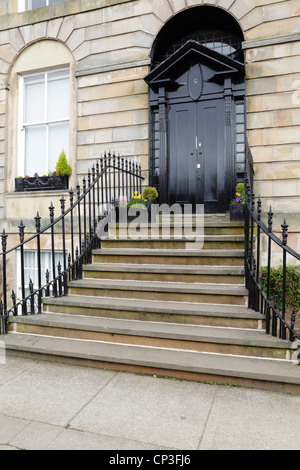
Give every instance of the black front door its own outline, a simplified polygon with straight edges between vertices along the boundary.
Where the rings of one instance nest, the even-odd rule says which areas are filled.
[[[149,102],[154,116],[154,137],[151,144],[153,149],[152,174],[158,175],[160,202],[186,204],[203,204],[206,213],[227,212],[237,179],[237,145],[235,116],[237,112],[234,103],[244,97],[244,77],[242,65],[233,60],[192,41],[188,42],[149,73],[145,79],[150,86]]]
[[[220,99],[171,105],[169,112],[169,198],[171,204],[176,202],[182,204],[205,204],[205,212],[223,212],[226,208],[226,202],[225,192],[228,185],[226,154],[224,142],[225,117],[224,106],[224,100]]]

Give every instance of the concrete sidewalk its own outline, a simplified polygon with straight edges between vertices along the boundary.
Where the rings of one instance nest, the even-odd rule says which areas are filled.
[[[37,450],[230,450],[300,450],[300,396],[242,388],[221,386],[182,381],[67,365],[7,357],[4,364],[0,364],[0,450],[18,449]]]

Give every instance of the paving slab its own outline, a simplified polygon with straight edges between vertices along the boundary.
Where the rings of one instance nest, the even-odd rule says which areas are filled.
[[[0,385],[0,450],[109,450],[113,451],[124,450],[162,450],[300,450],[300,396],[290,394],[245,388],[221,386],[182,380],[174,380],[120,372],[116,373],[73,365],[49,363],[9,357],[6,365],[0,365],[0,378],[5,370],[6,378]]]
[[[115,373],[110,371],[104,371],[99,375],[94,369],[65,367],[41,361],[33,368],[26,369],[9,381],[1,385],[0,390],[1,395],[0,406],[0,414],[32,421],[36,421],[48,423],[54,425],[64,426],[68,424],[69,420],[73,418],[80,408],[90,401],[106,383],[112,379]],[[2,367],[0,365],[0,376]]]
[[[122,450],[129,450],[144,451],[159,450],[164,451],[168,449],[165,447],[152,445],[146,442],[135,441],[130,439],[122,438],[77,430],[69,429],[64,429],[56,439],[55,439],[47,446],[47,450],[111,450],[115,451]]]
[[[190,382],[153,379],[154,378],[130,374],[121,374],[116,376],[103,391],[70,422],[71,427],[88,431],[94,430],[98,433],[151,443],[153,445],[162,445],[169,448],[186,449],[196,449],[205,427],[208,414],[213,402],[216,389],[203,385]]]
[[[241,450],[300,450],[300,397],[277,393],[257,390],[220,387],[215,397],[214,402],[199,448],[201,450],[233,450],[237,448]]]

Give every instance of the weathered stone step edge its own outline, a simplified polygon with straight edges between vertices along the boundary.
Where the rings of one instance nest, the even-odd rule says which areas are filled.
[[[159,222],[140,223],[138,226],[141,228],[145,228],[149,227],[158,228],[167,226],[172,228],[174,227],[179,228],[185,226],[189,228],[196,227],[202,227],[203,225],[201,220],[197,221],[197,225],[190,217],[186,220],[181,221],[181,218],[177,221],[167,219]],[[244,227],[244,222],[240,221],[220,220],[221,221],[216,220],[216,221],[208,219],[204,219],[204,228],[207,227],[209,228],[214,227],[221,227],[219,228],[232,227],[234,228],[239,227]],[[124,229],[130,225],[122,222],[118,223],[114,223],[110,222],[108,226],[114,229],[119,227]]]
[[[123,290],[151,292],[165,292],[188,293],[198,293],[224,295],[243,296],[248,295],[248,292],[244,286],[240,284],[216,284],[194,283],[161,282],[153,281],[120,280],[92,279],[80,279],[80,280],[68,282],[68,287],[73,288],[111,289],[116,290]]]
[[[10,318],[10,323],[30,324],[42,326],[89,331],[132,336],[142,336],[167,339],[176,339],[184,341],[212,342],[216,343],[240,345],[248,347],[253,347],[257,346],[262,347],[282,349],[296,349],[296,344],[293,348],[292,342],[281,340],[265,334],[265,331],[260,330],[219,327],[211,327],[195,325],[181,325],[174,323],[165,323],[149,321],[128,320],[120,319],[83,316],[53,313],[48,312],[41,315],[19,316]]]
[[[124,236],[116,236],[110,235],[106,237],[103,237],[103,241],[115,242],[122,241],[131,241],[135,242],[142,241],[154,241],[173,242],[177,241],[187,243],[191,243],[199,241],[213,241],[220,242],[237,241],[244,242],[244,235],[234,235],[199,235],[194,239],[189,240],[188,237],[176,236],[163,236],[154,236],[140,235],[136,236],[132,235]]]
[[[115,264],[107,263],[95,263],[88,265],[83,265],[83,271],[104,271],[138,272],[146,272],[176,274],[203,274],[226,275],[230,276],[233,275],[239,275],[244,276],[245,272],[244,268],[240,266],[204,266],[206,265],[198,266],[192,265],[188,266],[178,265],[169,265],[141,264],[143,265],[136,264],[114,263]]]
[[[102,297],[98,299],[92,296],[72,295],[66,297],[52,298],[54,297],[43,298],[43,305],[53,305],[84,307],[99,309],[103,308],[111,310],[132,311],[162,314],[175,314],[201,316],[211,316],[239,318],[245,319],[264,320],[263,315],[247,308],[246,306],[242,306],[221,304],[207,304],[203,303],[199,304],[195,303],[166,301],[130,299],[124,299],[109,297]]]
[[[208,250],[203,249],[203,250],[184,249],[184,250],[179,249],[175,250],[169,249],[146,249],[130,248],[122,249],[105,248],[101,249],[93,250],[92,255],[115,255],[119,256],[124,255],[133,256],[159,256],[166,257],[164,256],[183,257],[237,257],[244,258],[244,250],[235,250],[237,249],[229,250],[218,250],[214,249]]]
[[[17,351],[50,356],[55,356],[92,361],[99,361],[112,364],[122,364],[161,369],[173,370],[224,376],[233,378],[243,378],[285,384],[300,385],[300,377],[299,368],[292,361],[254,358],[188,351],[180,350],[131,345],[124,345],[117,343],[98,342],[60,338],[55,337],[13,333],[2,338],[8,352]]]

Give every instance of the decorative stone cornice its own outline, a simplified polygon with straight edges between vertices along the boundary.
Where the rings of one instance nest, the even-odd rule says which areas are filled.
[[[132,0],[90,0],[86,1],[74,0],[68,0],[70,1],[65,1],[45,7],[40,8],[23,12],[5,15],[0,17],[0,31],[33,24],[49,20],[60,17],[68,16],[112,6],[125,3],[132,2]]]
[[[300,33],[296,33],[294,34],[284,35],[261,39],[248,41],[243,42],[243,49],[250,49],[275,45],[293,42],[300,41]]]

